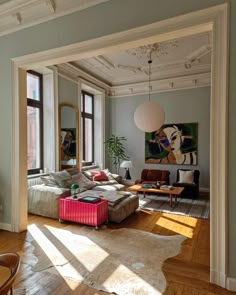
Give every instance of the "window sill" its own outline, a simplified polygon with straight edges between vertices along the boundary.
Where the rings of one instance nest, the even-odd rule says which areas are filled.
[[[46,176],[50,174],[51,173],[38,173],[36,174],[31,174],[27,176],[27,179],[36,178],[42,176]]]

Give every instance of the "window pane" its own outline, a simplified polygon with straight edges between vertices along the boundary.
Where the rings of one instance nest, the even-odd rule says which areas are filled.
[[[39,77],[34,75],[30,73],[27,73],[27,98],[33,99],[39,101],[40,99],[40,88],[39,90],[40,81]]]
[[[85,143],[85,151],[84,160],[87,162],[91,162],[93,161],[92,152],[92,120],[86,118],[85,121],[85,139],[84,137]]]
[[[83,110],[87,113],[93,114],[92,113],[92,96],[89,96],[85,94],[85,110]]]
[[[83,112],[83,93],[81,96],[81,112]]]
[[[40,165],[40,113],[38,108],[28,106],[27,109],[27,162],[28,170],[30,169],[34,169],[41,168]]]

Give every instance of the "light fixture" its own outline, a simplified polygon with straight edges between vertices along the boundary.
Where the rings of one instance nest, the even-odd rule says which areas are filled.
[[[159,104],[155,102],[155,103],[150,101],[151,91],[151,66],[152,62],[151,55],[151,50],[150,53],[150,58],[148,62],[149,66],[149,101],[139,105],[135,111],[134,115],[134,119],[136,126],[140,129],[145,132],[152,132],[159,129],[163,125],[165,118],[165,114],[163,109]]]
[[[128,179],[130,180],[131,178],[129,170],[129,168],[133,168],[133,165],[131,161],[123,161],[120,166],[121,168],[125,168],[126,169],[126,173],[125,174],[124,179]]]

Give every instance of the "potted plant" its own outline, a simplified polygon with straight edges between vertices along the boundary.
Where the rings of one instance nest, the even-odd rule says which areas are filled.
[[[108,154],[111,157],[112,163],[115,167],[116,169],[116,173],[120,174],[119,173],[119,169],[121,162],[121,161],[130,159],[129,158],[128,155],[127,156],[124,146],[122,142],[128,140],[124,137],[119,137],[112,134],[110,138],[108,138],[105,142]]]

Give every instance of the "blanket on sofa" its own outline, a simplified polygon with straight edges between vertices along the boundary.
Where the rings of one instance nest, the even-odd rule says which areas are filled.
[[[132,194],[129,192],[119,191],[115,191],[109,192],[111,191],[102,192],[90,190],[88,190],[86,191],[79,194],[79,195],[84,197],[85,196],[94,196],[102,198],[108,200],[109,207],[110,206],[115,206],[119,203],[126,198],[127,198]]]

